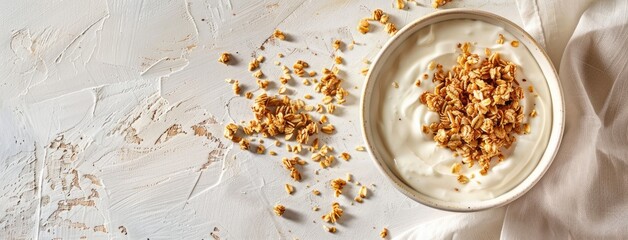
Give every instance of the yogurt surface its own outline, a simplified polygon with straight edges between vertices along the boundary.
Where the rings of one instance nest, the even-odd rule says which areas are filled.
[[[384,65],[374,88],[374,97],[378,98],[374,118],[377,126],[376,130],[381,140],[379,149],[390,168],[402,179],[417,191],[437,199],[456,202],[485,200],[497,197],[513,188],[526,178],[536,166],[548,143],[552,118],[550,93],[543,73],[527,48],[522,43],[517,47],[510,46],[511,41],[519,40],[501,27],[477,20],[458,19],[439,22],[428,26],[413,34],[395,49]],[[515,135],[517,140],[510,148],[504,151],[506,158],[503,162],[492,161],[488,174],[481,176],[479,164],[471,168],[464,166],[461,173],[470,178],[469,184],[461,184],[451,172],[451,164],[462,161],[462,157],[454,157],[452,150],[438,146],[432,134],[422,133],[422,126],[438,121],[438,113],[432,112],[419,101],[419,96],[426,91],[432,91],[435,85],[432,81],[432,72],[427,68],[430,62],[440,63],[446,71],[456,64],[456,58],[461,51],[455,47],[462,42],[472,42],[472,52],[478,54],[484,59],[484,49],[488,48],[493,52],[498,52],[503,59],[513,62],[518,66],[516,77],[525,92],[525,97],[520,102],[526,116],[523,121],[531,125],[531,133],[523,135]],[[504,45],[496,43],[499,33],[505,37]],[[534,109],[539,115],[533,118],[528,115]],[[414,83],[417,79],[421,79],[421,86],[417,87]],[[426,72],[430,76],[426,81],[422,77]],[[527,90],[531,84],[534,88],[534,93]]]

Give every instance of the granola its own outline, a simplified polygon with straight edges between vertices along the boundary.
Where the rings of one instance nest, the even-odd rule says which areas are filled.
[[[286,38],[285,34],[280,30],[279,29],[275,29],[273,33],[273,37],[280,40],[285,40]]]
[[[285,158],[287,157],[282,158],[282,163],[286,169],[290,171],[290,175],[295,181],[299,181],[301,180],[301,176],[300,172],[297,168],[297,166],[301,165],[305,165],[305,161],[296,156],[292,158]]]
[[[386,32],[391,36],[395,35],[397,33],[397,29],[395,24],[390,22],[388,22],[387,24],[386,22],[385,28]]]
[[[224,54],[223,52],[218,60],[219,62],[224,64],[227,65],[228,65],[231,56],[230,53],[226,52],[224,52]]]
[[[433,8],[438,8],[443,6],[452,1],[453,0],[433,0],[432,5]]]
[[[347,183],[346,181],[340,178],[339,178],[332,180],[330,183],[331,186],[334,191],[335,196],[338,197],[342,192],[342,190]]]
[[[361,19],[357,28],[360,33],[365,34],[368,32],[369,32],[369,27],[370,25],[367,19]]]
[[[380,233],[380,237],[382,238],[386,238],[388,235],[388,230],[387,228],[383,228],[381,232]]]
[[[498,53],[493,53],[481,62],[480,57],[470,51],[471,43],[458,44],[461,52],[458,58],[458,63],[449,71],[444,71],[441,65],[436,66],[433,79],[436,85],[433,91],[423,93],[420,97],[421,103],[427,105],[428,109],[439,114],[441,120],[424,127],[423,131],[433,135],[433,139],[440,145],[449,149],[463,158],[462,162],[471,167],[476,163],[480,165],[482,175],[486,175],[491,165],[491,159],[503,160],[505,157],[503,149],[508,149],[516,140],[516,135],[530,132],[529,124],[524,124],[524,111],[519,102],[524,98],[524,91],[515,77],[517,66],[513,63],[501,58]],[[459,174],[462,166],[455,163],[452,167],[452,173],[457,175],[458,182],[465,184],[469,181],[468,177]]]
[[[339,203],[335,202],[333,203],[332,204],[332,210],[328,213],[322,216],[322,218],[325,222],[332,223],[336,223],[339,218],[343,215],[343,211],[340,207]]]
[[[285,206],[281,205],[282,204],[278,204],[276,205],[275,205],[273,209],[275,214],[278,216],[282,216],[284,213],[286,209]]]

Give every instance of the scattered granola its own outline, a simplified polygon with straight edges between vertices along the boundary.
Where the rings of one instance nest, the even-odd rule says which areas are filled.
[[[334,50],[339,50],[342,44],[342,41],[338,39],[334,40],[334,41],[332,46]]]
[[[297,144],[292,146],[286,143],[287,151],[299,155],[305,145],[306,153],[311,152],[312,160],[319,163],[322,168],[330,167],[337,156],[347,161],[352,158],[349,153],[333,154],[333,148],[324,144],[319,149],[319,138],[311,137],[320,131],[327,134],[332,134],[336,129],[322,113],[333,114],[336,109],[336,105],[345,103],[349,93],[340,84],[344,81],[339,78],[339,68],[334,65],[332,69],[322,69],[320,78],[316,78],[317,71],[306,71],[310,64],[302,60],[298,60],[291,69],[277,60],[274,65],[281,66],[283,73],[278,79],[281,84],[277,90],[279,95],[272,96],[263,91],[254,96],[253,92],[246,92],[244,97],[255,100],[252,109],[255,118],[247,122],[242,121],[240,126],[234,123],[227,124],[224,133],[225,137],[239,144],[240,148],[263,154],[267,151],[260,137],[282,137],[287,141],[296,140]],[[320,103],[311,103],[307,106],[302,99],[292,99],[282,94],[292,94],[287,90],[287,86],[292,77],[292,71],[296,75],[303,78],[303,85],[314,84],[315,91],[321,94]],[[370,20],[382,23],[386,32],[393,36],[397,31],[395,24],[389,22],[389,17],[380,9],[376,9],[373,13],[373,19],[365,18],[360,20],[358,30],[364,34],[370,31]],[[265,57],[260,55],[252,59],[248,65],[248,70],[252,72],[260,89],[265,90],[269,87],[269,80],[260,79],[265,76],[260,67],[261,63],[265,61]],[[291,158],[282,157],[282,164],[290,173],[292,179],[299,182],[302,178],[299,165],[303,165],[307,163],[295,155]],[[330,181],[336,197],[341,195],[343,187],[352,180],[352,175],[348,172],[345,180],[338,178]],[[323,220],[334,224],[343,212],[338,203],[333,203],[331,212],[322,216]],[[361,203],[366,196],[366,187],[362,186],[354,200]],[[275,29],[271,38],[286,40],[286,36],[280,29]],[[238,81],[231,79],[227,82],[233,83],[233,92],[240,96],[241,89]],[[340,51],[343,43],[339,38],[332,41],[333,51]],[[277,204],[273,209],[279,217],[287,210],[283,205]],[[230,53],[223,53],[220,57],[219,62],[226,64],[230,61]],[[335,64],[342,64],[346,61],[336,52],[334,58]],[[285,189],[288,194],[293,194],[296,188],[290,184],[285,184]],[[309,113],[313,111],[321,113],[320,120],[316,122]],[[401,9],[405,8],[405,0],[397,0],[397,7]],[[352,41],[347,46],[347,50],[352,50],[356,42]],[[325,230],[331,232],[336,232],[336,228],[324,226]],[[303,99],[313,99],[312,95],[306,94]],[[313,195],[321,195],[320,191],[312,190]],[[356,147],[356,151],[365,151],[364,147]],[[278,152],[268,151],[271,156],[276,156]],[[277,53],[278,59],[285,56],[281,53]],[[276,147],[281,145],[280,141],[275,141]],[[368,67],[363,70],[364,76],[368,71]],[[238,136],[243,134],[252,138]],[[313,207],[314,211],[318,211],[318,207]],[[258,145],[253,141],[260,140]],[[371,63],[365,59],[366,64]],[[311,142],[310,146],[306,145]]]
[[[320,81],[315,87],[315,91],[320,93],[324,95],[323,103],[327,104],[331,103],[334,96],[338,103],[342,103],[346,101],[345,97],[349,94],[341,85],[343,80],[338,77],[336,72],[325,68],[323,71],[323,75],[320,80]]]
[[[462,53],[458,58],[458,65],[454,66],[451,71],[445,72],[439,64],[432,80],[437,84],[433,91],[423,93],[420,98],[421,103],[426,104],[429,110],[436,112],[440,115],[440,122],[430,123],[429,130],[434,136],[434,140],[441,146],[446,147],[458,155],[463,156],[463,162],[471,167],[476,163],[480,164],[482,169],[480,173],[485,175],[490,167],[492,158],[505,159],[502,150],[510,147],[516,138],[514,134],[521,134],[525,131],[523,123],[524,113],[519,101],[524,97],[522,89],[515,78],[515,74],[517,67],[514,63],[501,59],[499,53],[493,53],[485,60],[480,62],[480,57],[470,52],[471,43],[458,44]],[[468,182],[468,178],[459,174],[458,181],[464,184]],[[455,164],[452,168],[452,174],[461,171]]]
[[[286,192],[290,195],[294,192],[294,188],[293,186],[289,184],[285,184],[285,188]]]
[[[469,182],[468,176],[467,178],[465,175],[458,175],[457,178],[458,182],[462,184],[465,184]]]
[[[367,197],[367,193],[368,191],[366,187],[367,186],[361,186],[359,190],[358,195],[361,198],[365,198]]]
[[[328,117],[326,115],[322,115],[320,119],[320,123],[323,124],[321,123],[326,123],[328,121]]]
[[[340,158],[341,158],[346,161],[349,161],[351,157],[352,156],[348,153],[346,152],[342,152],[344,153],[341,153]]]
[[[462,168],[462,165],[459,163],[457,162],[453,164],[451,168],[451,173],[455,174],[459,174]]]
[[[536,117],[538,114],[536,110],[534,109],[530,112],[529,116],[532,117]]]
[[[285,94],[287,90],[286,86],[284,85],[280,85],[282,86],[278,89],[278,93],[281,94]]]
[[[319,162],[319,164],[322,168],[326,168],[331,166],[333,163],[335,159],[335,157],[333,156],[327,156]]]
[[[301,77],[305,76],[306,72],[304,69],[305,68],[309,67],[309,65],[307,62],[300,60],[298,60],[293,66],[294,72],[300,77]]]
[[[286,209],[283,205],[279,204],[278,204],[276,205],[275,205],[273,209],[275,214],[278,216],[282,216]]]
[[[234,80],[232,87],[233,91],[235,95],[240,95],[241,91],[241,87],[239,86],[239,82],[238,80]]]
[[[383,14],[380,19],[379,22],[383,24],[387,24],[389,21],[389,15],[385,14]]]
[[[354,50],[353,49],[356,44],[355,40],[354,42],[353,40],[348,46],[347,48],[350,50]]]
[[[360,33],[365,34],[368,32],[369,32],[369,25],[370,25],[367,19],[361,19],[357,28]]]
[[[260,145],[256,148],[256,152],[259,154],[263,154],[265,151],[265,147],[262,145]]]
[[[258,70],[252,74],[253,77],[258,78],[262,78],[264,75],[262,71],[260,70]]]
[[[395,35],[397,33],[397,29],[395,24],[390,22],[388,22],[387,24],[386,22],[385,28],[386,32],[391,36]]]
[[[378,21],[380,21],[382,16],[384,15],[384,13],[382,9],[375,9],[373,12],[373,17],[372,15],[373,20]]]
[[[340,56],[335,56],[334,59],[335,63],[338,64],[342,64],[343,60],[344,59]]]
[[[396,3],[397,9],[403,9],[405,8],[405,4],[404,0],[396,0]]]
[[[330,183],[331,186],[334,191],[336,197],[340,196],[340,195],[342,192],[342,190],[347,183],[346,181],[340,178],[339,178],[332,180]]]
[[[360,73],[365,76],[366,76],[369,70],[369,68],[367,67],[365,67],[361,69]]]
[[[328,213],[322,216],[322,218],[325,222],[332,223],[336,223],[339,218],[343,215],[343,211],[340,207],[339,203],[335,202],[333,203],[332,204],[332,210]]]
[[[380,237],[382,238],[386,238],[388,235],[388,230],[387,228],[383,228],[381,232],[380,233]]]
[[[433,61],[430,61],[429,65],[428,63],[428,70],[432,71],[436,69],[436,63],[433,62]]]
[[[332,134],[335,129],[335,128],[332,124],[328,124],[326,125],[322,127],[321,126],[321,131],[324,133],[328,134]]]
[[[279,79],[280,83],[284,85],[288,83],[288,81],[292,79],[292,77],[288,74],[284,74],[283,76],[279,77]]]
[[[222,63],[226,65],[228,65],[231,56],[230,53],[226,52],[225,52],[221,54],[219,60],[218,58],[218,62]]]
[[[281,40],[285,40],[286,38],[285,34],[281,31],[279,29],[275,29],[273,33],[273,37],[275,37],[277,39]]]
[[[511,42],[511,46],[516,48],[517,47],[519,46],[519,41],[514,40],[512,41]]]
[[[363,146],[358,146],[354,149],[357,151],[366,151],[365,147]]]
[[[237,136],[236,135],[237,132],[239,128],[238,125],[237,125],[233,123],[230,123],[225,126],[224,135],[224,137],[233,141],[234,142],[240,142],[241,138]]]
[[[300,171],[295,167],[298,165],[304,165],[306,161],[301,160],[300,158],[295,156],[295,157],[288,159],[290,158],[282,158],[282,163],[286,169],[290,171],[290,175],[293,180],[297,181],[301,181],[301,176]]]
[[[497,43],[499,44],[503,44],[505,41],[504,37],[501,33],[500,35],[499,33]]]
[[[256,97],[254,106],[252,108],[255,115],[255,119],[250,121],[248,125],[243,127],[245,134],[250,135],[256,133],[260,133],[265,137],[271,137],[283,134],[285,140],[290,140],[295,136],[298,143],[306,144],[310,136],[318,132],[318,126],[311,116],[303,111],[305,104],[302,100],[292,100],[287,96],[278,97],[270,96],[264,93]],[[261,87],[267,86],[267,80],[265,84],[260,84]]]
[[[453,0],[433,0],[432,5],[433,8],[438,8],[443,6],[452,1]]]
[[[244,150],[248,150],[250,145],[250,141],[248,139],[244,138],[242,138],[239,143],[240,147],[240,149]]]
[[[323,229],[328,232],[333,233],[335,233],[337,231],[336,227],[330,226],[332,227],[329,227],[325,225],[323,225]]]
[[[332,114],[333,114],[336,108],[336,106],[332,103],[330,103],[325,106],[327,111],[327,113]]]
[[[253,71],[259,67],[260,63],[256,58],[254,58],[249,62],[248,66],[248,70],[250,71]]]
[[[256,82],[258,86],[262,89],[266,90],[269,84],[269,82],[270,81],[266,80],[257,79]]]
[[[526,122],[523,126],[524,130],[523,129],[524,134],[529,134],[531,132],[531,128],[529,124],[527,123]]]

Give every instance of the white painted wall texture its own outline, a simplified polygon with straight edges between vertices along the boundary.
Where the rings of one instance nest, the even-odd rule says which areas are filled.
[[[365,152],[355,152],[354,147],[362,144],[358,116],[358,102],[363,76],[358,73],[365,65],[362,60],[373,57],[389,37],[380,25],[373,25],[371,33],[363,35],[356,31],[357,22],[376,8],[382,8],[399,28],[432,11],[427,0],[409,4],[405,10],[394,9],[393,0],[290,0],[182,0],[172,1],[35,0],[31,1],[5,1],[0,4],[0,227],[0,239],[320,239],[324,238],[377,239],[382,227],[388,227],[392,236],[420,223],[451,214],[427,208],[398,193],[377,171]],[[335,147],[337,152],[348,151],[354,157],[349,162],[338,161],[335,167],[314,173],[318,166],[310,163],[304,167],[302,183],[293,182],[281,165],[280,156],[289,156],[283,147],[275,147],[269,139],[263,144],[270,150],[278,152],[279,156],[261,155],[241,150],[221,136],[225,123],[251,119],[250,100],[234,96],[225,78],[239,79],[245,91],[261,93],[245,66],[253,55],[267,56],[261,67],[270,80],[277,79],[282,70],[272,62],[279,61],[290,66],[298,59],[307,60],[315,71],[332,66],[332,39],[358,43],[353,50],[344,49],[345,64],[340,66],[345,87],[350,93],[348,100],[330,119],[338,128],[334,135],[321,136],[321,140]],[[352,172],[355,180],[369,186],[371,195],[363,204],[352,204],[352,194],[335,199],[327,181]],[[477,8],[497,13],[520,24],[514,1],[464,0],[446,6]],[[320,216],[330,209],[332,201],[339,201],[345,211],[334,235],[324,232]],[[296,81],[289,85],[290,96],[314,95],[313,88]],[[226,51],[233,54],[234,64],[226,66],[217,62],[219,54]],[[276,27],[288,34],[288,41],[267,40]],[[279,202],[289,209],[283,217],[274,216],[271,206]],[[290,197],[283,189],[286,182],[296,186],[296,193]],[[358,187],[350,183],[346,191],[357,192]],[[311,195],[311,189],[320,189],[322,196]],[[269,92],[276,93],[278,84],[270,86]],[[315,206],[322,208],[317,213],[310,209]]]

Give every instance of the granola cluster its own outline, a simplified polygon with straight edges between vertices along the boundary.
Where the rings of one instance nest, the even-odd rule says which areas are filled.
[[[375,9],[372,14],[372,18],[364,18],[360,20],[357,28],[360,33],[365,34],[370,31],[370,25],[369,21],[374,21],[379,23],[384,24],[384,28],[387,33],[391,36],[395,35],[397,32],[397,28],[395,24],[389,21],[389,15],[385,14],[382,9]],[[405,8],[404,2],[400,0],[397,5],[399,9]]]
[[[256,133],[261,134],[265,137],[271,137],[279,135],[283,135],[285,140],[290,140],[296,137],[296,141],[302,144],[306,144],[310,136],[318,132],[318,128],[317,124],[313,119],[311,115],[301,110],[306,104],[301,100],[292,100],[287,96],[277,97],[279,96],[268,96],[265,92],[255,98],[255,102],[253,106],[253,111],[255,115],[255,119],[249,121],[248,125],[243,127],[243,132],[248,135]]]
[[[491,160],[496,159],[500,162],[505,159],[503,150],[509,148],[516,140],[516,134],[525,134],[530,125],[524,122],[524,112],[519,100],[524,99],[524,92],[515,76],[518,67],[513,63],[501,58],[498,53],[492,53],[487,49],[487,58],[481,60],[479,55],[470,51],[471,43],[458,44],[462,54],[458,56],[457,64],[449,71],[444,71],[442,65],[436,65],[433,80],[436,84],[434,91],[422,93],[419,100],[431,110],[438,113],[441,120],[422,127],[424,132],[433,134],[433,139],[441,146],[448,148],[463,158],[462,162],[470,167],[477,163],[481,166],[480,174],[485,175],[491,166]],[[468,177],[460,174],[461,166],[454,163],[452,167],[452,173],[457,174],[459,182],[464,184],[469,181]]]
[[[305,165],[305,161],[304,161],[298,157],[288,158],[283,157],[285,158],[282,159],[282,163],[286,169],[290,171],[290,175],[292,179],[296,181],[300,181],[301,179],[301,174],[297,167],[297,166],[301,165]]]
[[[340,207],[339,203],[335,202],[333,203],[332,204],[332,210],[328,213],[322,216],[322,218],[325,222],[332,223],[336,223],[337,220],[343,215],[343,211]]]
[[[281,205],[282,204],[279,204],[275,205],[273,209],[275,214],[278,216],[282,216],[286,209],[285,206]]]
[[[333,163],[336,157],[332,154],[333,148],[326,145],[323,145],[318,151],[313,153],[311,156],[312,161],[319,162],[319,164],[321,168],[325,168],[330,167]],[[316,148],[318,147],[314,146],[312,146]]]
[[[218,62],[222,63],[227,65],[229,62],[231,58],[231,54],[227,52],[225,52],[221,54],[219,60],[218,58]]]

